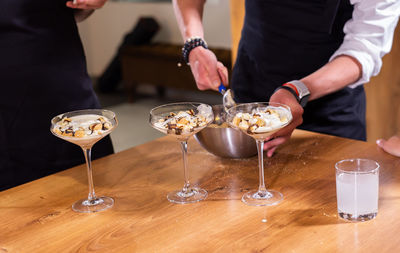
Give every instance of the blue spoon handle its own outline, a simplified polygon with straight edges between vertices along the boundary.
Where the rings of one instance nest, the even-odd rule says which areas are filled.
[[[218,88],[219,92],[222,94],[224,94],[225,90],[226,92],[226,87],[221,83],[219,87]]]

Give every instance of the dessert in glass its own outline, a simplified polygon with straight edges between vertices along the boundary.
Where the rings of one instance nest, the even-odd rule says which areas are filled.
[[[90,213],[105,210],[113,206],[114,200],[110,197],[103,196],[101,197],[96,196],[94,189],[92,173],[91,158],[91,150],[94,144],[114,130],[118,124],[116,117],[114,112],[108,110],[96,109],[88,109],[86,110],[82,110],[67,112],[54,117],[51,121],[51,132],[56,136],[64,140],[68,141],[81,147],[83,151],[86,160],[89,191],[88,198],[77,201],[72,205],[72,209],[77,212]]]
[[[291,122],[292,118],[291,109],[287,106],[282,104],[269,102],[260,102],[258,103],[249,103],[239,104],[233,107],[228,110],[227,121],[232,127],[240,130],[256,140],[258,154],[259,168],[259,186],[258,190],[253,190],[246,193],[242,196],[242,201],[246,204],[254,206],[268,206],[278,204],[283,198],[283,196],[280,192],[266,189],[264,178],[264,171],[263,154],[264,140],[282,128],[286,126]]]
[[[184,178],[184,185],[182,189],[168,193],[167,198],[170,202],[182,204],[197,202],[203,200],[207,197],[207,191],[203,189],[190,186],[187,164],[187,140],[193,135],[203,129],[213,121],[213,112],[211,106],[202,103],[186,102],[161,105],[150,110],[150,116],[149,120],[152,127],[168,135],[175,137],[181,144],[183,158]]]

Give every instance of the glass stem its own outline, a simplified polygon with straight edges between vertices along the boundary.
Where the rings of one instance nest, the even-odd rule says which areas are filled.
[[[182,192],[186,194],[190,190],[189,173],[188,175],[187,164],[187,141],[181,141],[181,146],[183,157],[184,176],[184,185],[182,191]]]
[[[264,170],[263,153],[264,141],[262,140],[256,140],[257,146],[258,155],[259,169],[259,185],[258,194],[261,195],[265,196],[267,193],[266,186],[265,188],[264,174]]]
[[[92,170],[91,161],[91,148],[82,148],[83,150],[86,162],[87,168],[88,183],[89,189],[88,200],[91,202],[97,198],[95,194],[93,182]]]

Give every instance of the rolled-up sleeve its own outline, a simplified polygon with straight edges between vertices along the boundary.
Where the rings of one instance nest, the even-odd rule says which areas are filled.
[[[344,29],[345,36],[342,44],[335,53],[331,56],[330,61],[340,55],[348,55],[353,57],[358,60],[362,67],[362,74],[361,78],[349,86],[353,88],[359,85],[369,82],[370,78],[378,74],[382,66],[382,57],[391,50],[395,28],[398,22],[400,11],[400,0],[352,0],[350,1],[354,6],[353,15],[351,19],[345,24]]]

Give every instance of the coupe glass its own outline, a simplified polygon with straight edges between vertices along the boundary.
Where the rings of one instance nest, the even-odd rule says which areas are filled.
[[[96,109],[86,109],[88,110],[83,110],[67,112],[54,117],[51,121],[51,131],[55,136],[80,146],[84,152],[87,168],[89,191],[88,198],[77,201],[72,205],[72,209],[77,212],[87,213],[98,212],[112,207],[115,201],[110,197],[103,196],[97,197],[94,190],[91,161],[91,150],[94,144],[104,137],[111,133],[116,127],[118,123],[114,112],[108,110]]]
[[[183,156],[184,180],[184,185],[182,189],[168,193],[167,198],[170,202],[182,204],[197,202],[203,200],[207,197],[207,191],[203,189],[190,186],[187,164],[187,140],[193,135],[203,129],[213,121],[213,112],[211,106],[202,103],[186,102],[161,105],[150,110],[150,116],[149,121],[152,127],[166,134],[174,137],[180,142]]]
[[[246,193],[242,196],[242,200],[245,204],[255,206],[265,206],[276,205],[283,199],[283,195],[279,192],[274,190],[267,190],[265,185],[264,176],[263,148],[265,139],[290,123],[292,119],[292,115],[289,107],[283,104],[268,102],[262,102],[258,103],[249,103],[239,104],[233,107],[228,110],[227,121],[229,125],[244,132],[246,134],[254,138],[256,142],[257,146],[259,166],[259,185],[258,190],[253,190]],[[268,113],[263,114],[267,109],[277,113],[279,116],[278,120],[273,118],[274,114],[268,115]],[[248,118],[251,114],[251,120],[249,124],[245,120],[240,124],[238,119],[241,117]],[[260,127],[262,124],[255,121],[262,115],[263,121],[267,125]],[[248,113],[249,115],[243,115]]]

